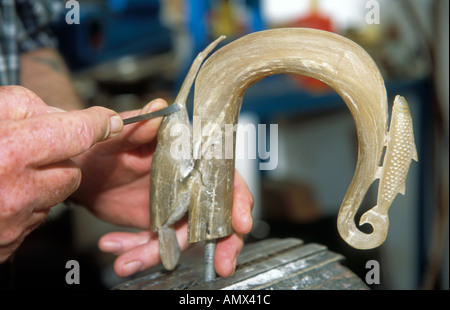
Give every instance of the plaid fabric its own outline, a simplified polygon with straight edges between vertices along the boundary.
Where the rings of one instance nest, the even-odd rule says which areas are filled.
[[[19,54],[25,52],[41,47],[55,47],[56,43],[54,39],[51,35],[47,26],[52,20],[60,15],[63,9],[63,1],[53,0],[0,0],[0,85],[16,85],[20,83],[19,76]]]

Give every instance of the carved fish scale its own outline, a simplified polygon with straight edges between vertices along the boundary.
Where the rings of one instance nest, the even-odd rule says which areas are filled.
[[[418,161],[417,151],[415,146],[411,114],[405,99],[403,97],[397,96],[394,102],[389,132],[385,158],[383,165],[384,174],[380,182],[378,198],[377,201],[380,206],[385,206],[389,207],[398,193],[405,194],[405,183],[409,168],[411,159]],[[380,208],[387,211],[385,207]]]

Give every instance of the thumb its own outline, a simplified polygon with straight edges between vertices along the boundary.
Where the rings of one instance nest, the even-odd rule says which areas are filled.
[[[76,156],[90,149],[94,144],[115,136],[121,132],[123,128],[123,122],[120,116],[114,111],[101,107],[93,107],[84,110],[65,112],[58,112],[40,115],[16,122],[14,133],[14,143],[22,148],[23,160],[29,164],[36,166],[40,166],[59,162]]]

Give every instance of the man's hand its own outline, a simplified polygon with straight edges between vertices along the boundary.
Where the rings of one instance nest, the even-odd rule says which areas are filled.
[[[151,160],[156,143],[156,134],[162,118],[155,119],[128,126],[123,130],[123,122],[115,112],[101,107],[95,107],[78,111],[66,112],[48,106],[32,92],[22,87],[10,86],[0,88],[0,263],[5,261],[17,248],[26,236],[45,219],[51,207],[63,201],[71,195],[78,200],[100,218],[111,223],[143,229],[142,233],[109,233],[99,241],[100,249],[119,254],[115,264],[115,271],[120,276],[126,276],[159,263],[159,252],[155,234],[149,232],[149,196]],[[253,199],[244,181],[236,173],[232,222],[236,233],[219,241],[217,247],[215,261],[216,271],[223,276],[230,276],[234,271],[237,256],[243,247],[242,234],[248,233],[252,226],[251,210],[253,205]],[[142,110],[121,114],[126,117],[161,109],[168,105],[162,100],[155,100]],[[187,220],[177,223],[177,235],[183,250],[187,247]]]
[[[161,117],[126,126],[116,138],[98,144],[88,151],[74,159],[82,169],[83,181],[78,191],[73,196],[90,209],[97,217],[112,223],[142,229],[141,233],[116,232],[105,235],[99,242],[99,247],[104,251],[119,255],[115,262],[114,270],[118,276],[123,277],[127,276],[155,265],[160,262],[157,235],[150,232],[149,191],[150,186],[150,177],[149,173],[153,155],[156,145],[156,135],[162,119]],[[219,241],[216,250],[215,263],[216,271],[222,276],[230,276],[234,271],[237,257],[243,246],[243,240],[242,235],[250,232],[252,225],[251,211],[253,204],[253,198],[247,186],[241,176],[236,172],[234,188],[234,201],[232,215],[232,223],[236,233]],[[158,110],[168,106],[164,100],[155,99],[141,110],[121,114],[123,118],[129,117]],[[178,241],[182,250],[187,248],[187,218],[176,224]]]
[[[154,266],[160,262],[158,240],[157,233],[152,233],[148,228],[140,233],[119,232],[115,232],[107,234],[100,239],[99,246],[103,251],[113,253],[118,255],[114,265],[114,271],[120,277],[125,277]],[[232,224],[235,231],[233,234],[218,241],[214,259],[216,272],[221,276],[225,277],[230,276],[234,273],[237,258],[243,247],[243,235],[249,233],[253,225],[251,213],[253,205],[253,198],[245,182],[237,171],[235,174],[233,207],[232,212]],[[187,242],[187,234],[188,222],[186,216],[181,221],[175,224],[176,231],[181,250],[185,250],[190,246]]]
[[[0,263],[5,261],[17,248],[28,234],[40,224],[46,217],[51,207],[63,201],[77,189],[81,181],[81,169],[70,159],[86,151],[96,143],[107,139],[119,133],[123,127],[122,119],[113,111],[105,108],[97,107],[79,111],[67,112],[47,106],[41,99],[32,92],[22,87],[14,86],[0,87]]]

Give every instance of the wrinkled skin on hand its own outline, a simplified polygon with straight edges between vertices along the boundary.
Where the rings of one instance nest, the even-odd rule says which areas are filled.
[[[111,137],[111,129],[110,120],[112,116],[119,117],[115,112],[105,108],[97,107],[79,111],[65,112],[48,106],[37,96],[32,92],[24,88],[16,86],[0,87],[0,245],[0,263],[5,261],[18,247],[27,235],[38,226],[46,217],[51,207],[65,200],[76,190],[81,181],[81,170],[70,158],[76,156],[89,149],[93,144]],[[120,131],[122,126],[119,121],[119,126],[115,130]]]
[[[0,184],[0,263],[5,261],[18,247],[27,235],[44,221],[51,207],[72,196],[99,218],[114,224],[142,229],[140,233],[112,232],[99,239],[99,247],[104,251],[117,254],[114,270],[118,276],[123,277],[145,269],[159,263],[159,253],[157,237],[149,231],[149,194],[151,161],[156,143],[155,138],[162,118],[154,119],[123,127],[121,122],[112,128],[111,117],[118,114],[106,108],[95,107],[80,111],[66,112],[47,106],[41,99],[29,90],[16,86],[0,87]],[[234,271],[237,257],[243,246],[242,235],[248,233],[252,226],[251,210],[253,205],[253,199],[243,179],[236,172],[232,221],[235,233],[218,242],[215,260],[216,271],[222,276],[230,276]],[[160,109],[168,105],[164,100],[156,99],[140,110],[131,111],[120,114],[124,118]],[[180,221],[177,227],[177,236],[182,249],[187,248],[187,221]]]

